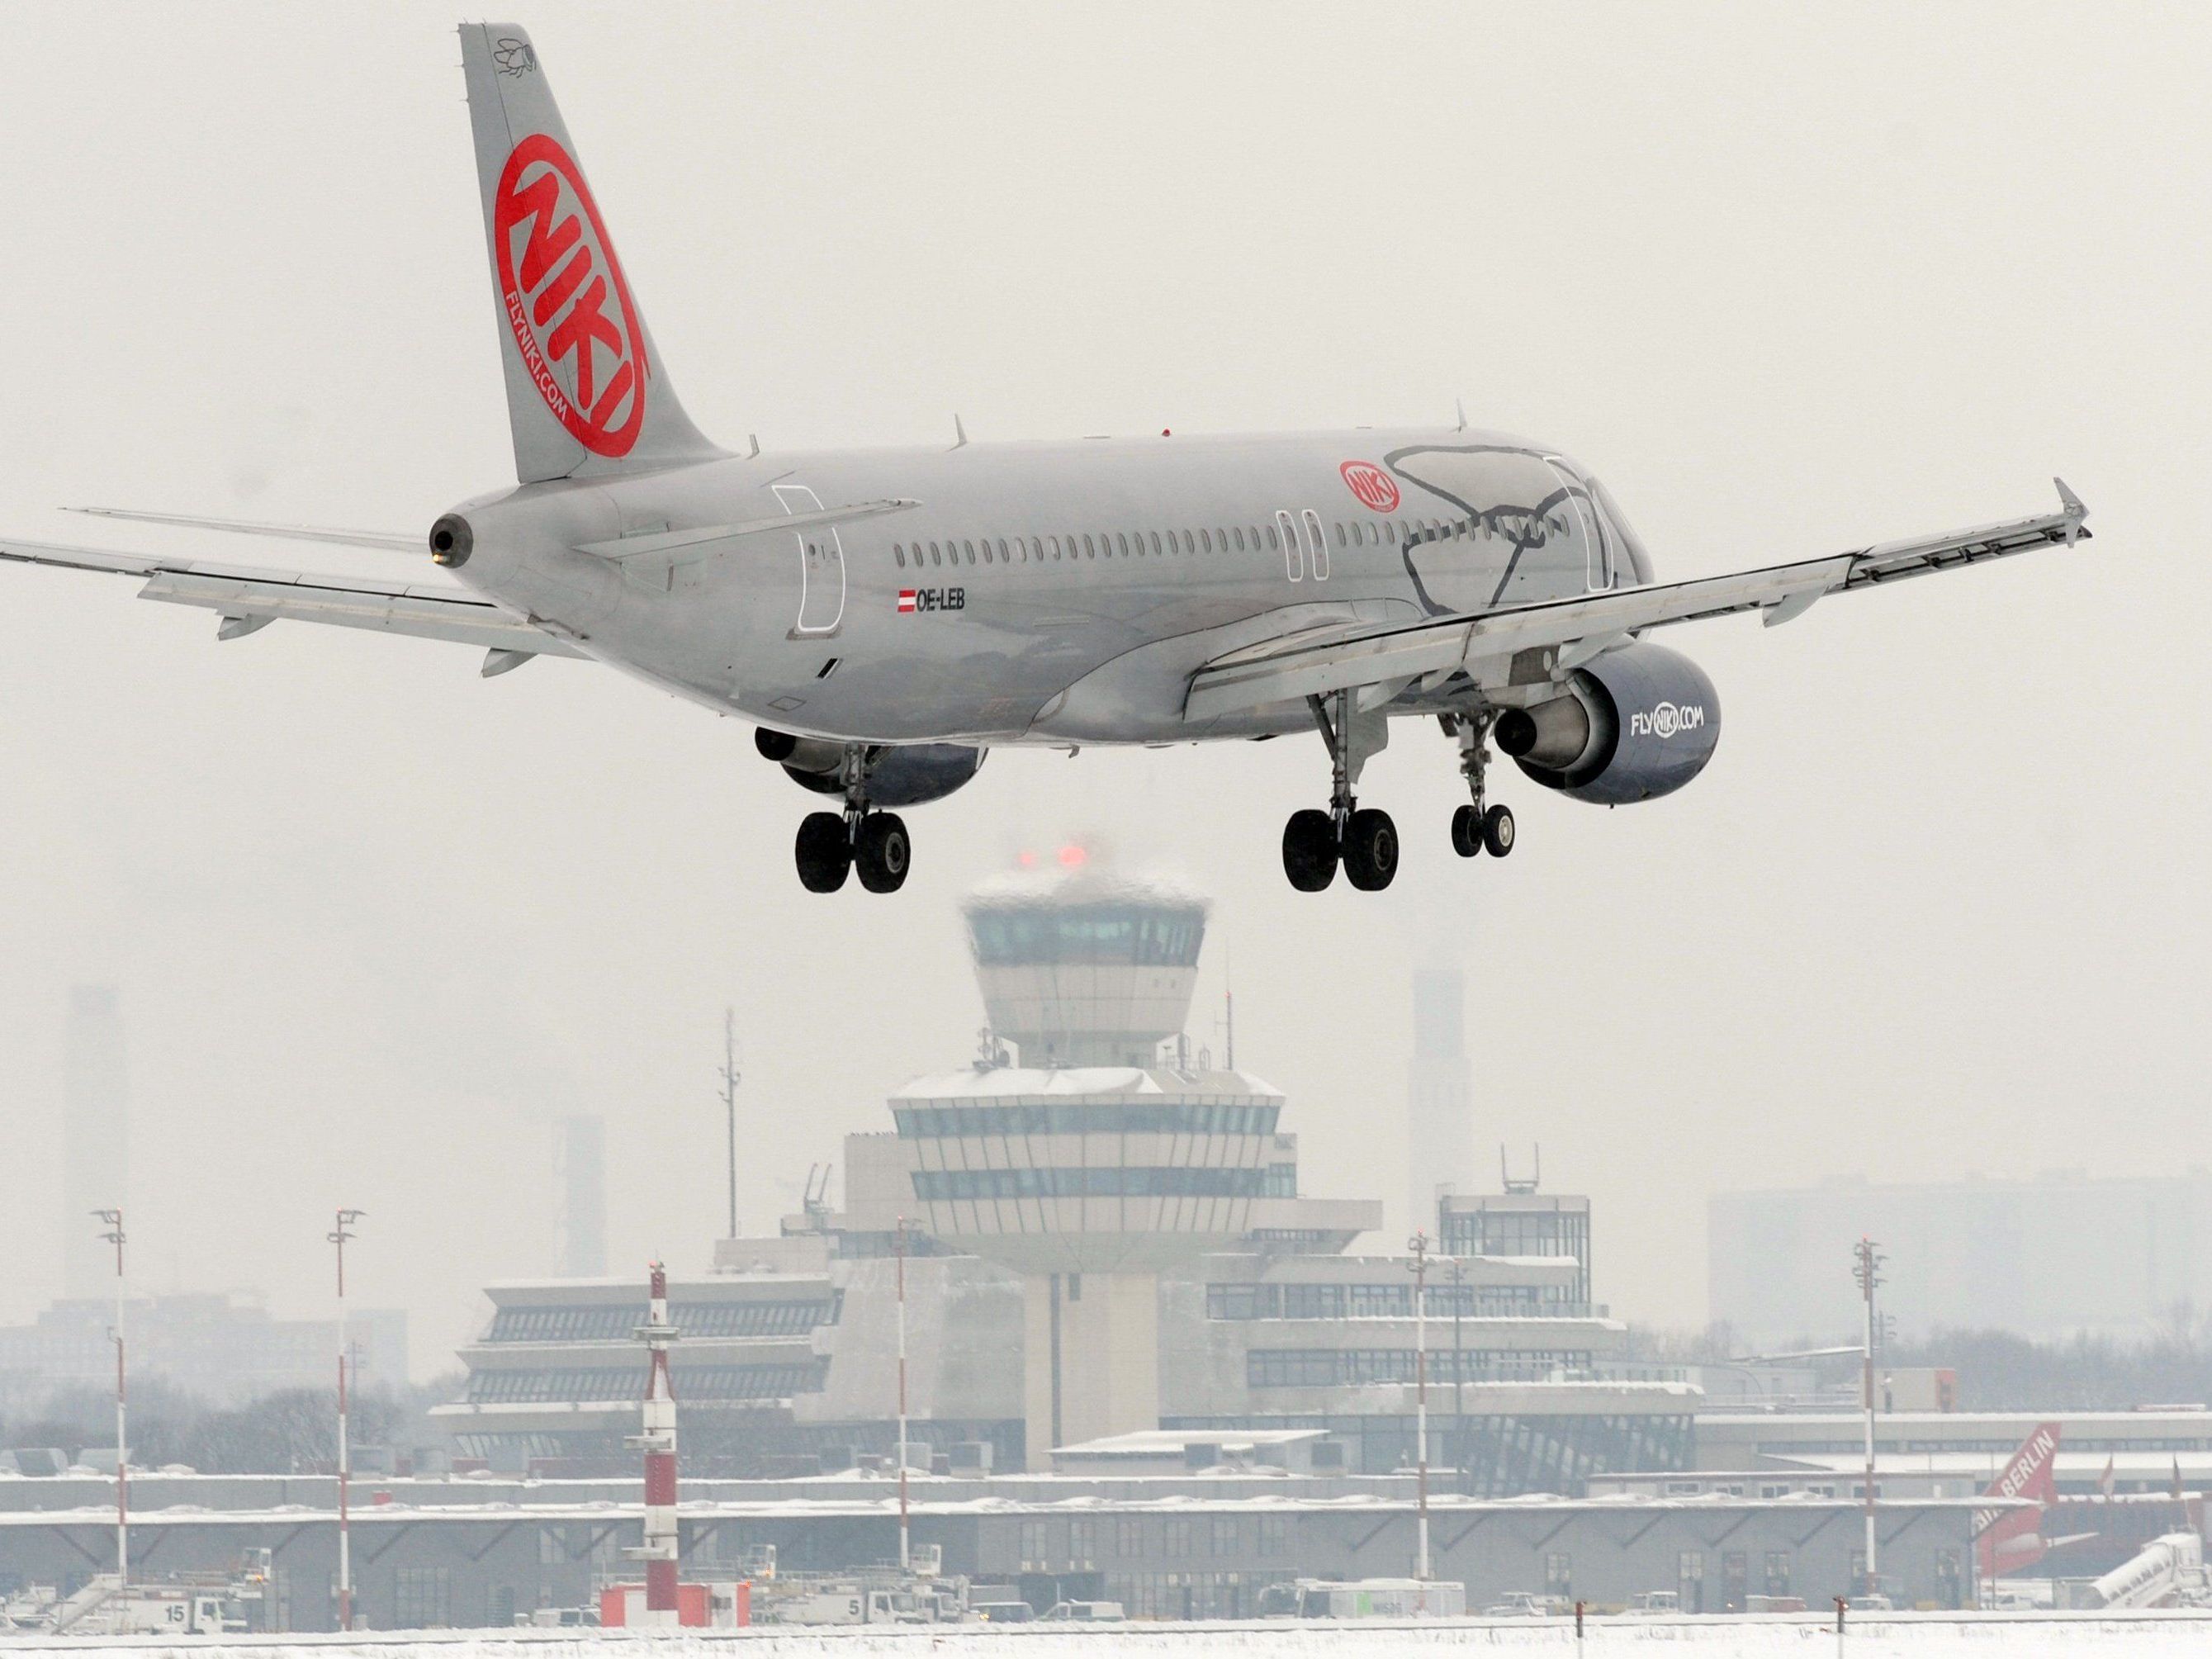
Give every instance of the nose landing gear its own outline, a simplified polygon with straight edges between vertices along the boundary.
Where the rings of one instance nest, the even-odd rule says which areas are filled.
[[[800,823],[794,846],[795,864],[802,885],[814,892],[839,890],[855,870],[867,891],[887,894],[902,887],[911,867],[911,840],[899,815],[871,809],[866,786],[877,752],[867,744],[846,744],[840,773],[846,801],[842,814],[824,811],[810,814]]]

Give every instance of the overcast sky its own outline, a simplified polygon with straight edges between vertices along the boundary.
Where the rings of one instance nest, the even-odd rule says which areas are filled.
[[[1431,962],[1466,968],[1483,1155],[1540,1139],[1547,1185],[1595,1196],[1599,1293],[1632,1318],[1701,1322],[1708,1192],[1846,1175],[2154,1173],[2209,1162],[2207,971],[2209,191],[2202,80],[2212,24],[2198,8],[1348,7],[592,8],[537,4],[530,27],[673,380],[708,433],[782,449],[974,438],[1318,428],[1469,418],[1565,447],[1603,476],[1671,579],[2044,510],[2058,471],[2090,502],[2094,544],[1820,607],[1781,631],[1739,619],[1683,631],[1727,709],[1718,758],[1686,793],[1620,812],[1559,800],[1505,770],[1522,839],[1508,864],[1449,855],[1455,750],[1431,726],[1401,723],[1362,793],[1396,814],[1408,852],[1388,894],[1292,894],[1276,854],[1283,817],[1326,794],[1317,740],[1152,752],[1002,752],[954,799],[914,812],[916,874],[896,899],[801,892],[788,845],[809,799],[754,756],[747,731],[589,665],[550,660],[484,684],[471,649],[285,624],[218,647],[208,615],[136,602],[123,580],[0,568],[1,1318],[29,1317],[60,1285],[60,1081],[67,987],[121,988],[134,1080],[134,1240],[157,1285],[264,1287],[280,1313],[321,1310],[333,1206],[364,1208],[356,1294],[414,1310],[417,1371],[438,1370],[479,1319],[478,1285],[552,1268],[551,1119],[608,1114],[614,1259],[703,1267],[722,1207],[715,1070],[726,1000],[745,1039],[744,1215],[766,1225],[907,1076],[964,1060],[981,1019],[955,905],[1020,848],[1085,835],[1217,894],[1200,1042],[1233,947],[1242,1062],[1286,1091],[1310,1192],[1387,1197],[1402,1237],[1410,971]],[[110,526],[54,510],[90,501],[410,531],[513,474],[451,9],[9,7],[0,186],[9,220],[0,524],[27,536],[394,574],[410,559]]]

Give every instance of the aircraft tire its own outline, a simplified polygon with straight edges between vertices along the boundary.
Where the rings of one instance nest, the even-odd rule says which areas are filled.
[[[1387,812],[1371,808],[1353,811],[1347,823],[1341,854],[1346,878],[1355,888],[1370,892],[1389,887],[1396,872],[1400,860],[1400,844],[1394,822]]]
[[[1481,822],[1481,842],[1492,855],[1502,858],[1510,854],[1515,843],[1516,832],[1514,817],[1510,808],[1501,803],[1489,807]]]
[[[910,838],[902,818],[894,813],[872,812],[861,821],[852,859],[863,887],[873,894],[896,891],[904,883],[910,869],[912,852]]]
[[[1334,822],[1328,812],[1309,808],[1292,814],[1286,824],[1282,839],[1282,856],[1286,876],[1293,888],[1302,891],[1321,891],[1334,881],[1340,858]]]
[[[808,890],[824,893],[836,891],[844,885],[853,863],[853,854],[842,815],[816,811],[803,819],[798,831],[794,848],[795,861],[801,883]]]
[[[1480,818],[1471,803],[1458,807],[1452,816],[1450,833],[1451,844],[1455,854],[1463,858],[1478,856],[1484,849]]]

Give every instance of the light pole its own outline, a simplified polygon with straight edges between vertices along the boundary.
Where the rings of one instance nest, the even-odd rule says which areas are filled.
[[[125,1277],[124,1214],[120,1207],[91,1212],[107,1229],[100,1237],[115,1246],[116,1280],[115,1315],[112,1335],[116,1358],[116,1482],[117,1575],[118,1588],[128,1588],[127,1434],[127,1401],[125,1328]]]
[[[349,1374],[350,1356],[345,1298],[344,1251],[346,1243],[355,1237],[353,1227],[366,1213],[359,1209],[340,1208],[336,1212],[336,1227],[325,1237],[336,1249],[338,1349],[337,1370],[337,1476],[338,1530],[338,1626],[348,1632],[353,1628],[353,1587],[350,1571],[349,1519]]]
[[[727,1177],[727,1237],[738,1237],[736,1095],[740,1079],[734,1032],[734,1009],[726,1006],[725,1061],[720,1073],[726,1122]]]
[[[1454,1435],[1455,1438],[1454,1464],[1461,1492],[1466,1492],[1463,1396],[1464,1367],[1462,1338],[1462,1317],[1464,1313],[1466,1264],[1463,1258],[1455,1255],[1447,1259],[1452,1286]]]
[[[905,1270],[908,1222],[905,1217],[897,1218],[895,1231],[895,1251],[896,1265],[897,1413],[897,1472],[899,1513],[899,1564],[902,1572],[911,1569],[908,1480],[908,1443],[907,1336]]]
[[[1869,1596],[1878,1593],[1879,1577],[1877,1555],[1875,1402],[1874,1362],[1875,1328],[1875,1291],[1881,1281],[1880,1268],[1884,1260],[1872,1240],[1863,1237],[1856,1248],[1854,1276],[1863,1292],[1864,1317],[1863,1360],[1864,1466],[1863,1516],[1866,1570],[1864,1590]]]
[[[1425,1232],[1417,1231],[1408,1242],[1413,1258],[1408,1267],[1414,1277],[1414,1302],[1417,1404],[1417,1537],[1416,1579],[1425,1583],[1431,1578],[1427,1472],[1428,1458],[1425,1373],[1425,1285],[1430,1246]]]

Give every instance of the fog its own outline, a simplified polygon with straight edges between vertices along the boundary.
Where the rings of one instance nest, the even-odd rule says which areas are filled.
[[[264,1286],[280,1313],[322,1310],[334,1206],[367,1211],[349,1266],[360,1301],[411,1309],[416,1371],[437,1370],[477,1323],[480,1284],[554,1267],[553,1120],[608,1115],[612,1260],[702,1267],[721,1224],[720,1011],[734,1003],[744,1046],[742,1216],[767,1227],[903,1079],[964,1060],[981,1019],[956,903],[1018,853],[1079,837],[1215,894],[1199,1042],[1233,961],[1239,1062],[1285,1090],[1310,1192],[1386,1198],[1401,1242],[1412,969],[1465,968],[1480,1146],[1541,1144],[1547,1186],[1594,1195],[1597,1287],[1616,1314],[1677,1325],[1705,1319],[1707,1192],[1838,1176],[2158,1172],[2208,1162],[2207,601],[2208,170],[2201,105],[2212,21],[2190,8],[1339,7],[588,8],[538,3],[529,26],[674,383],[704,430],[781,449],[995,438],[1311,428],[1469,418],[1564,447],[1599,471],[1672,579],[2045,510],[2057,471],[2090,503],[2093,543],[1820,607],[1782,630],[1735,619],[1671,635],[1713,675],[1728,717],[1716,763],[1685,793],[1628,811],[1595,811],[1498,774],[1522,831],[1509,863],[1449,855],[1455,752],[1431,726],[1401,722],[1363,784],[1408,842],[1389,893],[1291,893],[1276,855],[1283,817],[1327,793],[1319,742],[995,755],[968,790],[913,814],[916,874],[897,897],[803,893],[788,844],[809,799],[754,756],[748,732],[588,665],[549,660],[484,684],[471,649],[287,623],[218,647],[208,615],[133,602],[127,580],[0,568],[0,1056],[5,1056],[0,1319],[27,1319],[60,1289],[61,1162],[63,1016],[72,982],[118,986],[131,1048],[134,1248],[152,1287]],[[11,9],[0,186],[9,219],[0,526],[46,539],[388,574],[427,564],[66,517],[88,501],[404,531],[514,476],[450,8]]]

